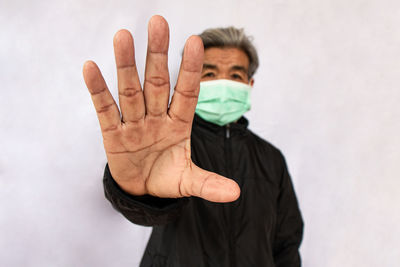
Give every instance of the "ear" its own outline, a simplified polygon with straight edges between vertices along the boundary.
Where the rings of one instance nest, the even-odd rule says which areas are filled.
[[[249,82],[249,85],[253,87],[254,83],[255,79],[254,81],[254,78],[251,78]]]

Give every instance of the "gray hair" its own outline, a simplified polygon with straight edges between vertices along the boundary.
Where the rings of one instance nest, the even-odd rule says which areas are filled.
[[[202,39],[204,45],[204,49],[215,47],[221,48],[226,47],[231,47],[240,49],[244,51],[247,55],[249,59],[248,77],[251,78],[254,74],[259,66],[259,62],[257,52],[254,46],[251,42],[253,38],[246,36],[243,29],[238,29],[234,27],[229,27],[225,28],[215,28],[207,29],[198,36]]]

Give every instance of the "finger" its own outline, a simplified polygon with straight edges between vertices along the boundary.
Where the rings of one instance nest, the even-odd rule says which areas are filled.
[[[117,69],[119,100],[122,116],[122,120],[125,122],[138,122],[139,120],[144,118],[145,110],[143,93],[141,87],[136,66],[135,59],[134,44],[132,36],[127,30],[119,30],[114,37],[114,50]]]
[[[120,114],[117,106],[111,94],[108,89],[103,77],[99,69],[96,64],[92,61],[87,61],[84,65],[83,70],[83,74],[85,82],[89,91],[91,95],[92,100],[95,107],[100,124],[101,129],[103,133],[110,131],[116,130],[120,124]]]
[[[168,106],[170,84],[168,66],[169,27],[165,19],[160,16],[153,16],[149,22],[148,31],[148,43],[145,74],[144,89],[144,94],[146,109],[146,116],[151,117],[165,117]]]
[[[176,87],[173,95],[168,113],[171,119],[180,121],[191,124],[193,119],[198,97],[200,85],[201,74],[203,63],[204,50],[202,40],[197,36],[191,36],[186,42]]]
[[[230,202],[236,200],[240,195],[240,189],[237,183],[232,180],[211,172],[203,170],[195,165],[193,165],[191,178],[186,178],[183,183],[183,188],[181,188],[181,192],[187,192],[188,195],[195,196],[214,202]]]

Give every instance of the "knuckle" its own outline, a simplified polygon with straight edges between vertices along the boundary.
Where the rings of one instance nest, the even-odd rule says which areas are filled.
[[[156,87],[161,87],[167,85],[169,85],[169,79],[165,77],[159,76],[151,76],[146,78],[145,83],[148,83]]]
[[[134,88],[124,88],[119,94],[119,96],[129,97],[133,97],[137,95],[141,92],[141,90]]]
[[[105,105],[97,109],[96,108],[96,112],[100,114],[103,113],[104,113],[110,110],[114,105],[114,103],[110,103],[112,104]]]

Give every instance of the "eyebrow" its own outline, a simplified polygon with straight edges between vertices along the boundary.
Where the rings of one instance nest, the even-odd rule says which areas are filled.
[[[245,73],[249,72],[248,71],[244,66],[236,65],[235,65],[231,67],[231,70],[235,70],[244,72]]]
[[[243,71],[241,72],[247,73],[247,69],[243,66],[239,65],[235,65],[231,67],[230,70]],[[217,69],[217,66],[212,64],[204,63],[203,65],[203,69]]]
[[[217,66],[215,65],[205,63],[204,65],[203,63],[203,69],[208,69],[206,68],[211,69],[217,69]]]

